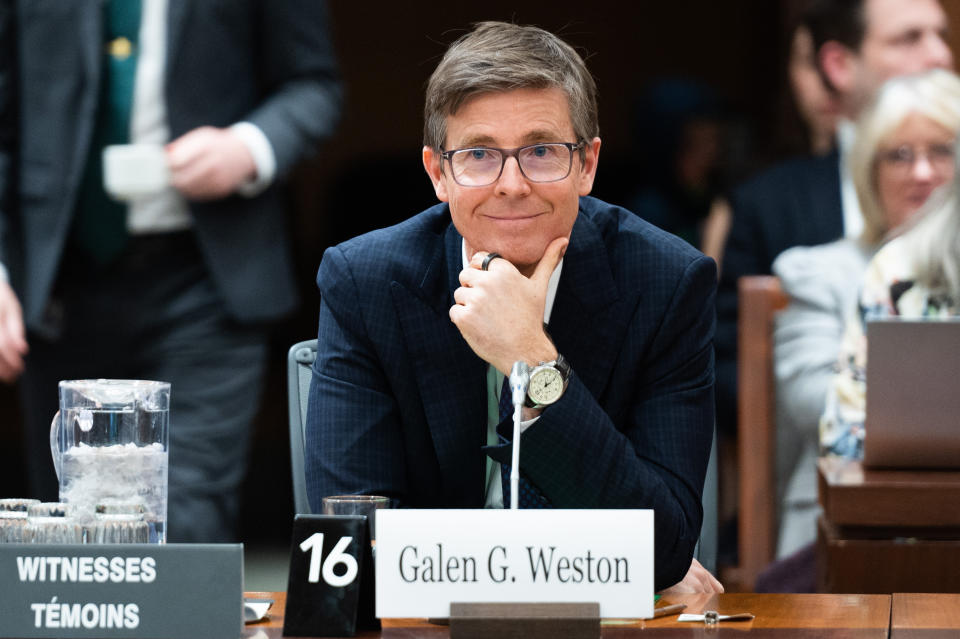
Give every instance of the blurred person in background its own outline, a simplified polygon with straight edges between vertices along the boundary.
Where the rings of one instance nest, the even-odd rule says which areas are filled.
[[[809,152],[815,155],[827,155],[834,149],[836,127],[839,116],[840,107],[837,95],[828,89],[818,69],[812,35],[807,27],[801,24],[795,28],[791,42],[788,66],[788,79],[795,106],[807,137]]]
[[[813,247],[794,247],[781,254],[772,266],[791,302],[776,318],[774,334],[774,362],[777,404],[778,497],[780,520],[777,557],[784,557],[815,541],[817,515],[816,461],[818,452],[818,425],[841,346],[845,323],[854,308],[867,264],[885,239],[899,232],[939,187],[949,182],[954,174],[954,149],[960,126],[960,79],[951,72],[938,69],[921,74],[890,79],[881,89],[873,102],[863,110],[856,126],[855,141],[847,158],[863,216],[864,229],[860,236]]]
[[[731,193],[732,222],[724,250],[717,304],[716,352],[718,425],[723,433],[736,431],[738,278],[747,275],[770,274],[773,260],[789,247],[818,245],[845,237],[858,238],[864,226],[853,182],[842,161],[852,145],[851,124],[870,95],[888,78],[935,68],[951,68],[954,60],[945,40],[948,20],[937,0],[812,0],[800,19],[812,37],[819,73],[839,104],[841,119],[837,140],[839,149],[825,156],[810,155],[786,161],[759,174],[737,188]]]
[[[820,454],[862,459],[866,401],[866,321],[895,316],[910,319],[944,319],[960,316],[960,177],[956,173],[957,162],[955,154],[948,162],[945,147],[934,149],[910,148],[904,148],[889,156],[889,171],[905,173],[909,164],[934,163],[937,153],[945,171],[948,165],[955,171],[949,189],[932,197],[925,214],[919,216],[906,232],[888,242],[873,258],[867,267],[855,312],[848,319],[837,364],[837,371],[829,382],[826,405],[820,423]],[[898,195],[902,200],[911,197],[905,192]]]
[[[701,246],[703,226],[711,202],[722,189],[722,167],[724,128],[722,108],[719,97],[708,87],[700,82],[678,78],[659,80],[646,89],[641,96],[635,114],[635,130],[636,148],[641,150],[635,171],[642,183],[638,191],[629,200],[628,208],[647,221],[682,238],[695,247]]]
[[[809,29],[801,23],[793,29],[788,58],[787,75],[796,123],[791,121],[791,128],[800,128],[806,149],[813,156],[829,155],[834,149],[836,128],[839,115],[839,105],[836,95],[828,90],[817,67],[813,42]],[[700,247],[704,253],[714,258],[721,269],[723,253],[732,222],[733,213],[727,197],[718,197],[711,205],[709,213],[704,221],[702,239]]]
[[[57,405],[58,380],[80,378],[145,378],[171,382],[168,540],[178,542],[233,541],[253,419],[259,402],[270,323],[291,312],[298,303],[279,182],[332,131],[338,117],[340,93],[325,4],[312,0],[118,0],[38,3],[27,0],[3,0],[0,9],[0,258],[5,269],[0,280],[0,379],[9,383],[20,377],[32,496],[48,500],[58,496],[47,433]],[[153,145],[169,169],[169,186],[126,204],[112,200],[106,193],[100,155],[106,145]]]

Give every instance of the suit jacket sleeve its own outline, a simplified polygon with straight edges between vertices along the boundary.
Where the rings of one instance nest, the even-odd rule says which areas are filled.
[[[317,358],[314,365],[308,407],[305,461],[308,495],[313,512],[320,512],[322,496],[363,492],[399,498],[405,494],[406,475],[401,437],[399,406],[381,365],[373,342],[368,335],[358,289],[347,261],[338,246],[327,250],[321,263],[318,280],[326,283],[321,300],[319,319]]]
[[[265,86],[268,96],[245,118],[262,130],[270,142],[276,158],[278,176],[285,176],[299,160],[316,150],[320,141],[332,133],[339,119],[341,92],[334,51],[328,28],[329,19],[326,3],[316,0],[293,0],[281,2],[266,0],[261,3],[261,24],[257,26],[262,34],[258,74]]]
[[[645,359],[650,365],[637,380],[625,380],[631,397],[624,415],[609,415],[574,374],[566,393],[557,403],[544,410],[539,420],[524,432],[520,468],[556,507],[599,508],[651,508],[655,510],[655,586],[658,590],[680,581],[688,569],[702,523],[701,495],[713,431],[713,345],[716,272],[713,260],[702,256],[690,262],[680,278]],[[627,332],[643,331],[634,321]]]

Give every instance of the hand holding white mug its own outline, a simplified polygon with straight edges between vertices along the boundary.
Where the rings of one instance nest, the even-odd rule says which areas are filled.
[[[219,128],[204,126],[188,132],[168,144],[166,149],[172,185],[187,198],[193,200],[210,200],[219,199],[233,194],[239,186],[257,177],[257,167],[249,149],[237,134],[229,128]]]

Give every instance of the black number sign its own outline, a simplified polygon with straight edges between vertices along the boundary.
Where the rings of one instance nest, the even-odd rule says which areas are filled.
[[[357,628],[359,603],[367,610],[372,604],[372,561],[366,516],[301,515],[297,514],[294,521],[287,598],[283,634],[287,636],[316,637],[353,635]],[[361,584],[364,592],[361,598]]]

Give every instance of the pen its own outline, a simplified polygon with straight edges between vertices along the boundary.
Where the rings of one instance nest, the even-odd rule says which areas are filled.
[[[654,618],[675,614],[681,612],[686,608],[686,604],[682,603],[664,606],[655,608]]]

